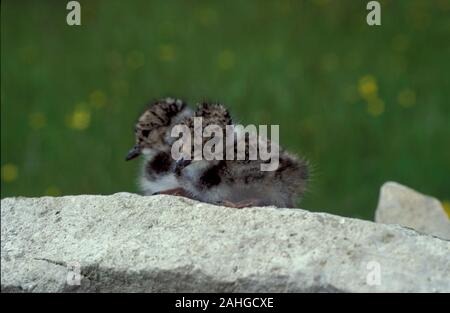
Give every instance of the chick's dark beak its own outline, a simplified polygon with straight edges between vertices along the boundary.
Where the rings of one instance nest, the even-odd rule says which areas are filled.
[[[137,157],[141,154],[140,147],[137,145],[135,145],[128,153],[126,157],[126,161],[128,161],[133,159]]]
[[[191,160],[183,159],[185,158],[181,158],[177,160],[175,166],[175,170],[177,171],[181,170],[187,166],[191,163]]]

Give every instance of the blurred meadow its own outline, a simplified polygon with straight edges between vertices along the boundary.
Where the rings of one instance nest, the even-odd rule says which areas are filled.
[[[81,0],[81,26],[67,26],[66,21],[66,1],[1,1],[1,197],[83,194],[109,194],[122,191],[137,192],[136,177],[140,161],[125,162],[124,157],[134,141],[133,128],[136,119],[151,100],[165,96],[180,97],[193,104],[204,99],[219,101],[228,106],[236,120],[244,124],[280,124],[280,143],[293,152],[306,156],[313,164],[313,175],[308,194],[300,204],[301,208],[372,220],[380,186],[386,181],[394,180],[440,199],[449,208],[450,201],[450,0],[400,0],[382,1],[382,25],[369,27],[366,22],[366,0],[258,1],[165,1]]]

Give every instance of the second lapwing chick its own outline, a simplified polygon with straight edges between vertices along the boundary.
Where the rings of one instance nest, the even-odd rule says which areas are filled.
[[[279,147],[279,161],[278,168],[273,171],[261,171],[262,159],[250,160],[248,152],[250,143],[246,140],[246,153],[244,160],[225,160],[225,156],[222,160],[206,160],[178,161],[175,173],[179,182],[189,193],[194,198],[206,202],[239,208],[250,206],[260,206],[295,207],[296,201],[304,195],[308,178],[308,165],[307,161],[292,154]],[[192,117],[184,123],[191,127],[195,124],[192,121],[193,117],[203,117],[203,127],[210,125],[217,125],[224,128],[228,125],[234,125],[229,112],[222,105],[205,103],[199,107]],[[237,152],[237,140],[245,140],[237,130],[231,147],[224,142],[225,149],[234,149],[235,156]],[[258,141],[266,141],[268,145],[276,145],[265,138],[258,137]]]

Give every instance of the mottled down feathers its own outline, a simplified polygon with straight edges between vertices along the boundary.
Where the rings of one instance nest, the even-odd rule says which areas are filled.
[[[176,138],[170,136],[172,128],[178,124],[186,125],[189,129],[194,130],[194,117],[201,117],[203,129],[209,125],[217,125],[225,131],[225,126],[233,126],[233,120],[229,112],[223,105],[204,102],[198,105],[195,110],[191,110],[183,100],[167,98],[153,102],[138,119],[135,129],[135,136],[136,144],[128,154],[127,159],[133,158],[139,155],[143,155],[145,160],[141,172],[139,180],[141,191],[146,195],[161,193],[180,195],[206,202],[236,207],[273,205],[279,207],[295,207],[296,200],[304,194],[309,176],[308,164],[305,160],[290,153],[278,146],[279,150],[278,167],[273,171],[261,171],[262,159],[250,160],[247,153],[244,160],[195,160],[185,161],[175,160],[171,154],[171,148]],[[258,141],[265,140],[268,145],[276,145],[265,138],[258,137]],[[230,144],[224,140],[224,148],[230,148]],[[231,148],[236,150],[236,142],[233,142]],[[202,138],[204,143],[209,138]],[[247,150],[249,142],[245,141]]]

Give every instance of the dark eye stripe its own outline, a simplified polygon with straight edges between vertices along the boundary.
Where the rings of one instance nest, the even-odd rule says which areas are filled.
[[[144,137],[148,137],[148,136],[150,132],[150,130],[142,130],[142,134]]]

